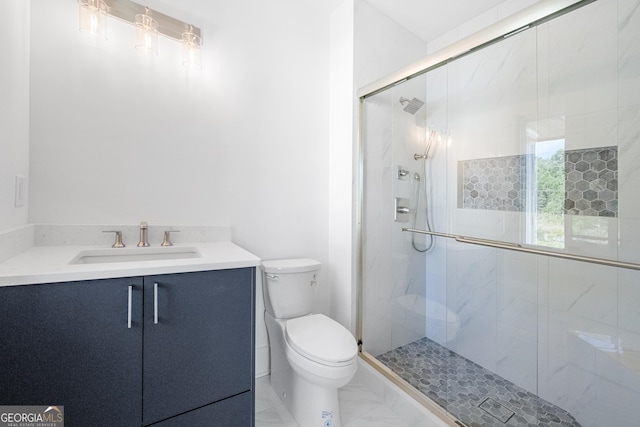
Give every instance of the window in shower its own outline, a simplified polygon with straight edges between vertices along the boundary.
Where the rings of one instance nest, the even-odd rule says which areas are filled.
[[[527,214],[531,217],[527,223],[529,227],[527,239],[527,243],[554,248],[565,248],[565,231],[563,210],[565,199],[565,141],[564,138],[534,142],[534,153],[531,164],[531,172],[527,174],[529,178],[528,187],[533,201],[531,210],[527,210]]]

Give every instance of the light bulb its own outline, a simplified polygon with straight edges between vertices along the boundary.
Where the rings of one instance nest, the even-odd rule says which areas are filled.
[[[106,40],[107,36],[107,7],[104,1],[100,0],[80,0],[79,5],[79,27],[80,31],[86,32],[97,38]]]
[[[135,14],[136,38],[136,49],[144,51],[152,55],[157,55],[158,53],[157,48],[158,22],[146,13],[144,14]]]
[[[201,38],[195,34],[191,32],[191,28],[190,31],[186,32],[182,34],[183,51],[182,58],[183,65],[192,67],[193,66],[201,68]]]

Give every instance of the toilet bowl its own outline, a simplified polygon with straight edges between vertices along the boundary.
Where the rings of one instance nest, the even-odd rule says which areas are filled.
[[[263,284],[265,296],[265,317],[270,347],[271,385],[301,427],[341,427],[337,390],[352,379],[357,369],[357,345],[354,337],[346,328],[323,314],[311,314],[310,310],[317,283],[317,274],[320,264],[312,260],[263,261]]]

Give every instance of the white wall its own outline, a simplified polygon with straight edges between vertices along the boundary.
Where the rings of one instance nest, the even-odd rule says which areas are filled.
[[[354,123],[354,83],[353,79],[354,35],[354,0],[345,0],[330,16],[330,85],[331,89],[330,106],[330,153],[331,173],[329,179],[330,190],[329,235],[329,247],[330,281],[332,285],[331,300],[331,313],[332,317],[355,332],[355,287],[352,286],[356,260],[352,238],[355,229],[352,216],[353,210],[353,181],[355,176],[353,172],[354,156],[353,146]]]
[[[28,203],[21,207],[15,207],[14,200],[15,176],[18,175],[27,177],[29,172],[29,123],[28,119],[29,97],[28,85],[29,73],[29,3],[22,0],[5,0],[0,3],[0,52],[3,58],[0,70],[0,231],[27,224]]]
[[[355,332],[355,306],[356,302],[355,281],[357,244],[355,211],[358,155],[356,151],[357,145],[357,89],[425,56],[427,44],[363,0],[344,0],[330,17],[331,40],[330,72],[331,80],[330,119],[331,125],[330,160],[331,167],[330,184],[329,244],[330,248],[331,316]]]
[[[31,140],[32,192],[31,221],[61,223],[134,223],[142,221],[184,224],[234,225],[238,243],[262,257],[313,256],[326,260],[326,221],[328,190],[328,112],[328,29],[305,4],[294,0],[222,2],[185,1],[180,4],[203,30],[203,71],[187,73],[180,63],[178,44],[161,37],[160,55],[154,58],[142,57],[133,47],[133,28],[110,18],[109,41],[96,43],[77,30],[77,3],[66,1],[34,0],[32,15]],[[163,1],[149,5],[162,11]]]
[[[356,0],[355,23],[354,80],[356,90],[425,57],[427,53],[427,47],[426,43],[381,12],[367,3],[363,0]]]
[[[110,18],[108,42],[97,41],[78,31],[77,2],[67,0],[32,0],[31,43],[31,222],[90,224],[94,223],[131,224],[142,222],[184,225],[233,225],[235,242],[262,258],[309,257],[328,263],[329,155],[329,20],[299,0],[183,1],[178,3],[167,0],[149,1],[148,6],[201,27],[203,34],[203,70],[187,72],[180,63],[180,44],[160,36],[159,56],[151,58],[134,51],[134,28]],[[267,342],[259,280],[258,285],[257,374],[266,369]],[[325,285],[319,295],[317,311],[328,313],[329,287]]]

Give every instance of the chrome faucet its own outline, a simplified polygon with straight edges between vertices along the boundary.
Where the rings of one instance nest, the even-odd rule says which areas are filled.
[[[115,241],[112,246],[112,248],[124,248],[125,244],[123,243],[122,232],[123,231],[115,230],[107,230],[102,232],[107,233],[111,233],[111,232],[115,233]]]
[[[140,225],[140,239],[137,245],[139,247],[149,247],[150,245],[148,241],[148,227],[147,222],[141,222]]]
[[[175,233],[181,231],[179,230],[168,230],[164,231],[164,238],[162,244],[161,242],[161,246],[165,247],[169,246],[173,246],[173,244],[171,241],[170,237],[170,233]]]

